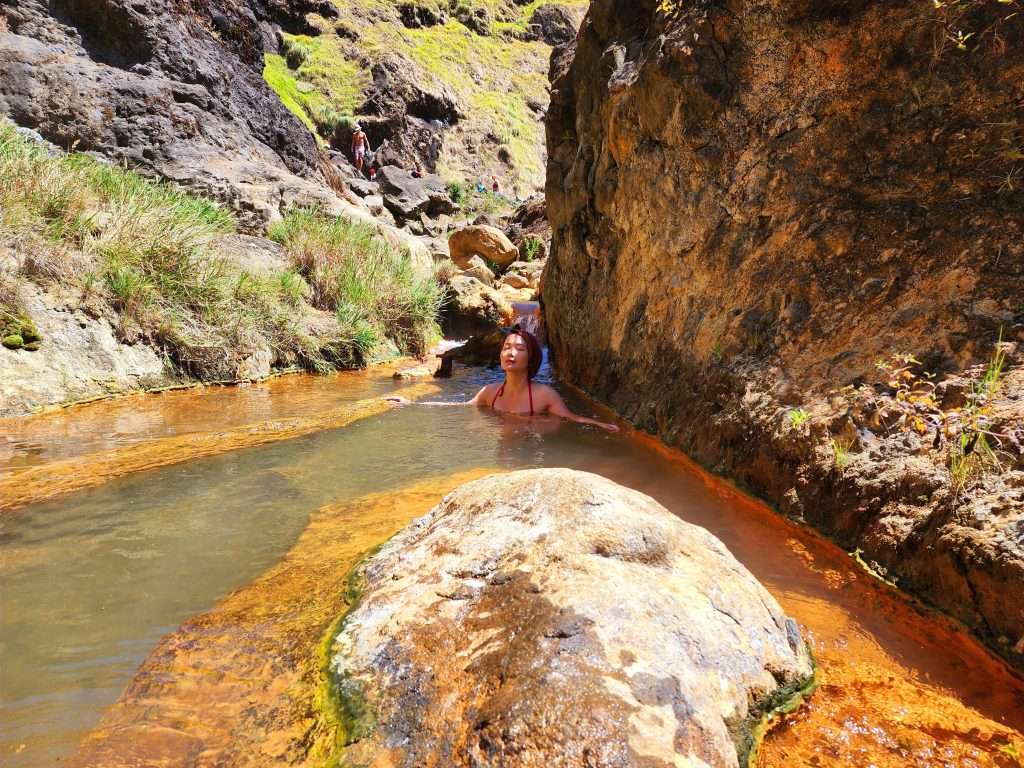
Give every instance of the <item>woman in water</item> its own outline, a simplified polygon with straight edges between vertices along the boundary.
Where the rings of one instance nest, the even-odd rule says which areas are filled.
[[[504,382],[487,384],[470,400],[463,403],[445,403],[455,405],[467,404],[519,415],[553,415],[575,422],[594,425],[612,432],[618,431],[618,426],[575,414],[569,409],[556,391],[549,386],[531,381],[540,369],[542,358],[541,348],[534,336],[516,326],[505,339],[500,354],[500,365],[505,374]],[[409,403],[404,398],[394,397],[386,399],[402,404]]]

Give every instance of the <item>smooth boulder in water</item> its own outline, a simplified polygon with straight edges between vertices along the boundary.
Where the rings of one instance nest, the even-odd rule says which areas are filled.
[[[765,713],[797,694],[813,677],[812,661],[796,627],[761,584],[707,531],[678,519],[649,497],[593,474],[563,469],[539,469],[492,476],[462,486],[384,546],[355,573],[363,592],[335,640],[332,671],[350,744],[344,758],[352,763],[409,767],[532,766],[745,766],[758,725]]]

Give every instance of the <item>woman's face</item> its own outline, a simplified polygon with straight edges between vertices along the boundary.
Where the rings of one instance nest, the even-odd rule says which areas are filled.
[[[517,334],[510,334],[505,340],[500,355],[501,368],[505,371],[527,371],[529,363],[529,353],[525,340]]]

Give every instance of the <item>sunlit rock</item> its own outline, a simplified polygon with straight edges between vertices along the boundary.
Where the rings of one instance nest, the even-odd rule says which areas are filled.
[[[333,667],[352,745],[345,756],[352,764],[425,765],[468,766],[735,766],[745,764],[756,727],[766,710],[793,696],[812,677],[812,664],[796,626],[752,575],[707,530],[682,522],[650,498],[592,474],[548,468],[494,476],[464,485],[391,541],[360,570],[366,589],[336,640]]]

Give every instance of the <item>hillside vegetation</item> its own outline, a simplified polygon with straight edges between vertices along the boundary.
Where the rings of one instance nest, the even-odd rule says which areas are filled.
[[[538,0],[519,6],[507,0],[470,0],[399,2],[388,0],[357,0],[336,4],[338,17],[330,19],[311,13],[306,19],[316,35],[282,33],[282,51],[265,55],[264,77],[288,108],[324,142],[344,148],[354,117],[367,125],[374,148],[386,139],[406,161],[415,156],[450,181],[463,181],[497,173],[509,189],[525,194],[542,187],[544,170],[543,114],[547,106],[547,70],[551,48],[530,29],[537,8],[554,4]],[[578,19],[587,4],[580,0],[557,3]],[[403,100],[406,120],[396,118],[394,100]]]
[[[68,307],[111,320],[121,343],[154,345],[181,372],[202,379],[234,379],[240,363],[256,354],[273,366],[299,365],[318,370],[360,364],[384,347],[419,352],[436,332],[435,319],[441,297],[434,279],[414,273],[408,255],[384,243],[369,225],[349,222],[308,211],[293,211],[273,232],[285,247],[282,255],[271,242],[249,239],[272,256],[262,268],[250,268],[231,258],[225,246],[236,227],[232,216],[213,202],[81,154],[62,154],[21,136],[11,126],[0,124],[0,244],[5,255],[0,264],[0,313],[9,347],[33,351],[48,342],[37,333],[24,296],[30,286],[55,292]]]

